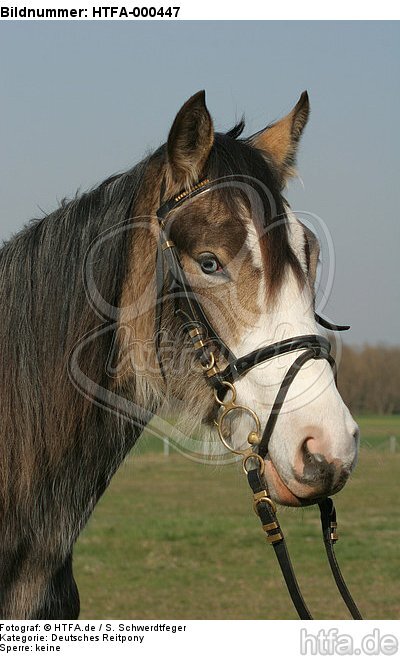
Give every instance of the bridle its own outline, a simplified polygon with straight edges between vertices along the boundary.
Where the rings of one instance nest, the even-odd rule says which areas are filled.
[[[315,333],[283,340],[255,350],[244,356],[236,357],[214,329],[187,279],[181,264],[176,246],[170,237],[169,213],[187,201],[214,188],[220,181],[204,179],[187,191],[183,191],[161,204],[157,211],[160,235],[157,254],[157,297],[155,326],[156,350],[161,373],[165,377],[160,350],[164,284],[164,263],[168,274],[166,297],[173,299],[175,315],[181,320],[184,331],[188,335],[207,381],[213,389],[216,403],[221,408],[215,423],[223,445],[232,452],[243,457],[243,467],[253,494],[253,507],[260,520],[268,541],[273,547],[293,603],[301,619],[313,619],[302,596],[288,553],[284,536],[277,517],[275,504],[270,497],[264,475],[264,460],[268,453],[268,447],[278,416],[290,387],[297,374],[309,360],[326,359],[333,368],[336,382],[336,365],[331,353],[330,341]],[[297,351],[301,352],[286,373],[280,386],[262,436],[260,421],[255,412],[246,406],[236,404],[236,394],[235,381],[244,376],[254,367],[278,356]],[[337,533],[336,511],[330,497],[318,501],[320,511],[323,539],[330,567],[339,591],[353,618],[363,619],[344,581],[337,562],[333,547],[338,538]],[[246,415],[254,422],[254,428],[247,437],[247,447],[235,450],[228,441],[228,418],[238,412]],[[315,314],[316,321],[329,330],[346,330],[350,327],[335,325]],[[219,364],[220,355],[228,363],[221,371]],[[235,179],[248,181],[248,177],[239,175]],[[165,193],[165,182],[161,189],[161,200]]]

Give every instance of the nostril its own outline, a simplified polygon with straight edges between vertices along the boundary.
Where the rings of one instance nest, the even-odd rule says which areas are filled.
[[[301,446],[302,459],[304,464],[311,464],[313,460],[312,454],[311,453],[308,447],[308,440],[311,438],[307,438],[303,443]]]
[[[315,437],[308,436],[301,445],[301,449],[302,461],[304,465],[317,466],[325,460],[324,456],[318,451],[318,441]]]
[[[298,496],[306,496],[311,494],[315,497],[324,494],[334,494],[343,487],[351,471],[353,455],[357,452],[356,443],[353,439],[357,441],[359,434],[358,426],[353,421],[352,425],[344,427],[337,435],[334,430],[329,432],[316,425],[308,425],[305,430],[296,450],[292,471],[295,483],[304,487]]]
[[[353,432],[353,437],[356,443],[357,442],[359,441],[360,434],[360,430],[358,426],[357,426]]]
[[[315,437],[308,436],[303,442],[300,449],[301,457],[301,465],[299,461],[295,473],[295,477],[298,482],[316,487],[325,487],[331,485],[334,475],[334,468],[327,461],[324,455],[318,449],[318,441]]]
[[[314,431],[313,434],[308,434],[304,440],[302,446],[302,448],[306,454],[307,453],[317,456],[320,455],[321,447],[321,440],[320,436],[317,431]]]

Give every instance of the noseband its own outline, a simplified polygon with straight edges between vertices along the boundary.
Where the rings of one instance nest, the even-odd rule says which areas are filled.
[[[221,409],[215,422],[219,436],[224,446],[232,452],[243,457],[243,467],[254,496],[253,507],[260,520],[268,541],[273,546],[292,600],[301,619],[313,619],[301,594],[286,546],[285,539],[276,515],[276,507],[269,494],[264,474],[265,459],[268,455],[268,446],[279,414],[289,389],[297,374],[308,361],[321,359],[328,361],[333,370],[336,382],[336,365],[331,353],[331,345],[327,339],[317,334],[309,334],[283,340],[255,350],[244,356],[237,357],[214,330],[185,275],[176,247],[169,235],[168,215],[187,201],[210,190],[220,182],[204,179],[188,191],[183,191],[176,196],[161,204],[157,211],[160,233],[157,258],[156,349],[161,374],[165,377],[160,350],[164,279],[164,262],[168,276],[167,298],[173,298],[175,315],[180,318],[184,331],[188,335],[207,381],[213,389],[216,403]],[[262,435],[260,420],[253,410],[245,406],[236,404],[236,393],[235,382],[247,374],[252,368],[279,356],[299,351],[299,355],[289,368],[280,386]],[[338,538],[335,508],[330,497],[319,501],[323,539],[332,573],[340,593],[354,619],[363,619],[344,581],[337,562],[333,547]],[[239,411],[254,422],[254,429],[248,434],[246,448],[234,449],[229,440],[228,418]],[[350,327],[332,324],[315,313],[317,323],[330,330],[346,330]],[[238,175],[233,178],[249,184],[248,177]],[[221,356],[227,364],[221,371],[219,363]],[[160,194],[163,198],[165,189],[164,183]]]

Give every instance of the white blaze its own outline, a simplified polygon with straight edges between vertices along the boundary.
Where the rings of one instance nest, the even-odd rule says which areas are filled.
[[[318,443],[324,457],[328,462],[339,461],[346,468],[350,469],[354,462],[356,454],[356,445],[353,434],[357,427],[337,390],[330,364],[325,360],[311,360],[303,366],[291,385],[280,413],[269,446],[269,454],[282,479],[287,482],[293,479],[293,469],[301,447],[307,437],[319,437]],[[307,284],[301,289],[293,271],[288,265],[275,307],[267,306],[263,273],[258,295],[259,311],[258,321],[242,335],[240,343],[235,346],[235,353],[239,356],[245,355],[253,350],[291,337],[320,333],[314,317],[312,294]],[[301,352],[298,351],[275,358],[255,367],[235,383],[238,394],[238,402],[248,406],[256,412],[264,429],[280,385],[287,370]],[[288,212],[289,223],[288,228],[290,244],[304,270],[306,266],[305,260],[303,228],[292,213]],[[248,233],[248,245],[252,252],[254,265],[261,269],[261,254],[257,237],[252,224]],[[235,432],[235,444],[245,445],[247,435],[245,427],[237,425]]]

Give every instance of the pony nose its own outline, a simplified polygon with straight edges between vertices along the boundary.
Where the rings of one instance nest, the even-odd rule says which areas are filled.
[[[349,454],[355,452],[350,457],[350,464],[348,457],[344,458],[336,456],[332,451],[330,442],[322,432],[316,429],[309,432],[300,445],[298,457],[296,459],[294,474],[297,482],[315,489],[315,493],[319,493],[323,492],[332,493],[342,487],[346,481],[352,469],[355,456],[359,431],[357,427],[352,429],[352,433],[348,434],[349,446]]]

